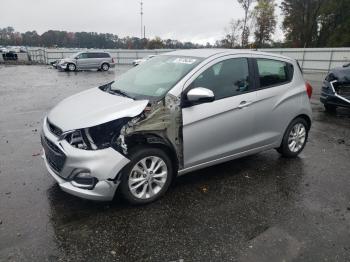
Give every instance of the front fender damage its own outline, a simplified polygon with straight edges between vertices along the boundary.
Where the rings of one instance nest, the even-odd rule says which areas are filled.
[[[145,143],[148,144],[161,144],[168,147],[176,155],[178,168],[183,168],[183,162],[182,123],[182,116],[180,104],[180,100],[178,97],[168,94],[165,98],[160,101],[150,103],[141,114],[131,119],[127,124],[122,127],[120,134],[117,140],[117,145],[125,156],[127,157],[131,148],[139,144]]]

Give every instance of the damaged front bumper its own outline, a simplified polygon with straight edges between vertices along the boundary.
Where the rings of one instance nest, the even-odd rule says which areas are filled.
[[[56,69],[62,70],[66,70],[68,65],[67,63],[59,64],[60,63],[56,64]]]
[[[62,190],[76,196],[87,199],[102,201],[109,201],[113,199],[118,183],[115,179],[124,166],[130,161],[114,149],[110,148],[99,150],[84,150],[73,147],[65,140],[61,140],[48,129],[47,118],[44,121],[41,140],[43,145],[43,156],[47,168],[52,177],[57,181]],[[93,183],[90,185],[80,182],[83,180],[77,178],[79,174],[87,175],[92,178]]]
[[[350,84],[349,84],[345,86],[337,81],[333,81],[329,82],[329,87],[322,87],[322,92],[320,97],[320,101],[324,104],[328,104],[343,107],[349,107],[350,109]]]

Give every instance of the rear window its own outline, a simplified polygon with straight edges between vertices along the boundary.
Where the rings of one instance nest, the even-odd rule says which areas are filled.
[[[258,73],[259,74],[260,86],[262,88],[270,87],[287,83],[291,81],[293,77],[294,70],[293,65],[290,64],[286,62],[282,61],[267,59],[257,59]]]
[[[99,53],[99,57],[102,58],[108,58],[111,56],[107,53]]]

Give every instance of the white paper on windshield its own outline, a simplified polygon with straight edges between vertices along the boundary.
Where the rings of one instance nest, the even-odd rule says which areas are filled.
[[[177,58],[173,60],[173,63],[188,64],[192,64],[196,62],[197,60],[198,59],[188,58]]]

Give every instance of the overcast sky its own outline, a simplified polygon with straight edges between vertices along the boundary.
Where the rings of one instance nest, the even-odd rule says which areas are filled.
[[[140,0],[8,0],[2,9],[0,20],[0,27],[13,26],[16,31],[24,32],[30,30],[36,30],[39,34],[51,29],[77,32],[82,31],[108,33],[116,34],[121,37],[128,36],[140,36]],[[224,29],[232,18],[242,18],[244,13],[237,0],[144,0],[144,23],[146,27],[146,37],[152,37],[157,36],[185,41],[191,41],[205,44],[208,41],[212,43],[216,40],[222,38],[224,34]],[[282,33],[279,22],[274,39],[282,38]],[[276,8],[278,17],[280,17],[280,9]],[[281,0],[277,0],[278,5]]]

